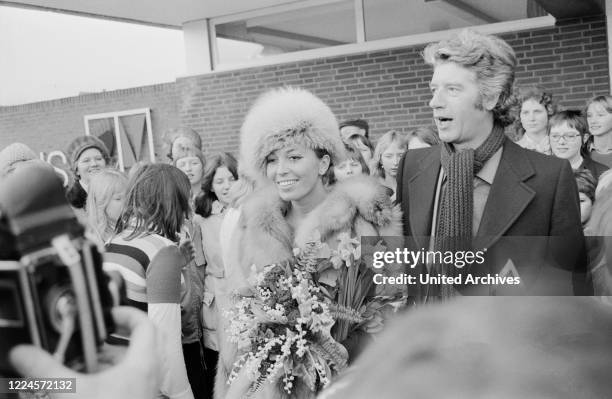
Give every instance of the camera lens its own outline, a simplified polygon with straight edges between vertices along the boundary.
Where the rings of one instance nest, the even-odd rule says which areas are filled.
[[[47,313],[51,326],[59,333],[61,333],[63,323],[66,317],[76,317],[76,306],[74,294],[71,288],[67,286],[54,286],[49,289],[45,298],[45,302],[47,307]]]

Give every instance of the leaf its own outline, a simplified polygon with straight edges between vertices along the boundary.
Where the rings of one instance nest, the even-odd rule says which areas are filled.
[[[345,347],[328,335],[317,334],[317,344],[313,345],[311,349],[313,351],[322,358],[322,364],[327,364],[329,362],[334,364],[337,371],[339,371],[347,367],[348,357],[348,353]]]
[[[300,377],[305,384],[310,390],[314,392],[316,388],[316,371],[312,365],[311,361],[308,357],[304,363],[300,363],[293,371],[293,376]],[[310,367],[307,366],[310,364]]]
[[[337,271],[334,269],[329,269],[319,274],[318,281],[319,283],[324,284],[331,287],[335,287],[337,283],[338,275]]]
[[[336,304],[330,304],[330,310],[334,318],[338,320],[344,320],[356,323],[361,323],[364,319],[359,311],[342,305]]]
[[[266,376],[262,374],[260,374],[256,380],[251,384],[249,389],[246,394],[246,397],[249,397],[253,395],[259,391],[262,387],[266,380]]]
[[[334,266],[333,262],[329,259],[323,259],[325,260],[320,260],[317,264],[317,266],[316,271],[320,273],[328,269],[333,268],[334,268]]]

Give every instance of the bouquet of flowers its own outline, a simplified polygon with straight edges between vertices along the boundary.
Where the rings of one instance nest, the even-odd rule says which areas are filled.
[[[369,295],[373,289],[372,272],[361,258],[360,242],[346,234],[340,234],[338,249],[332,250],[316,236],[303,248],[294,250],[294,257],[284,262],[268,265],[258,272],[254,270],[251,282],[255,288],[252,295],[240,297],[227,316],[230,321],[229,340],[237,344],[239,351],[244,353],[235,363],[229,380],[230,384],[237,378],[239,372],[244,371],[251,383],[247,396],[256,393],[265,382],[274,383],[278,381],[280,388],[288,394],[292,393],[296,379],[315,394],[327,385],[335,374],[347,366],[348,352],[341,343],[355,330],[368,325],[367,332],[375,332],[378,327],[382,327],[382,318],[376,315],[389,299]]]
[[[294,257],[286,262],[265,266],[262,271],[254,275],[255,291],[253,297],[242,297],[230,312],[229,340],[246,352],[238,359],[230,376],[230,383],[237,378],[238,373],[243,367],[252,383],[247,395],[257,392],[264,382],[274,383],[278,379],[283,388],[289,395],[292,391],[294,379],[298,378],[313,392],[318,392],[330,382],[332,375],[346,367],[348,355],[344,347],[331,337],[330,331],[334,321],[329,307],[330,303],[321,292],[312,277],[314,270],[311,256]]]

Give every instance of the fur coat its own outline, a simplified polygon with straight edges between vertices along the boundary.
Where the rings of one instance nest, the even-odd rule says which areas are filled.
[[[231,245],[235,247],[236,262],[243,268],[247,269],[244,274],[248,275],[253,264],[258,269],[270,264],[285,260],[293,256],[293,248],[303,247],[316,233],[320,234],[321,241],[326,243],[333,249],[337,247],[336,237],[341,233],[348,232],[353,236],[398,236],[402,234],[401,212],[398,206],[393,206],[384,187],[371,177],[357,176],[334,185],[327,196],[300,224],[295,230],[287,222],[286,215],[290,205],[279,197],[276,188],[269,185],[255,192],[243,205],[238,227],[233,235]],[[224,398],[227,392],[227,378],[235,357],[235,350],[223,336],[215,388],[215,399]],[[228,286],[235,290],[244,285],[244,281],[228,281]]]

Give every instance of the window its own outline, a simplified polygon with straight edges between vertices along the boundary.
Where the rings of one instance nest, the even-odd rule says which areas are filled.
[[[209,33],[213,70],[234,69],[252,65],[261,65],[370,51],[421,44],[440,39],[444,34],[439,32],[481,25],[486,33],[497,33],[551,26],[556,21],[534,0],[304,0],[243,13],[214,18],[210,22]]]
[[[422,0],[416,1],[394,0],[364,0],[364,13],[366,36],[367,41],[404,36],[481,25],[547,15],[536,3],[528,0],[507,1],[503,0]],[[419,18],[413,18],[416,14]]]
[[[274,55],[341,45],[356,43],[355,10],[355,0],[331,1],[321,5],[292,4],[288,6],[278,7],[276,13],[260,15],[262,11],[241,17],[233,17],[220,18],[213,20],[216,43],[215,60],[215,66],[221,66],[233,63],[246,62]]]
[[[140,161],[147,161],[154,162],[155,158],[151,125],[150,109],[146,109],[132,110],[102,114],[90,115],[85,116],[85,127],[87,135],[93,135],[101,139],[106,145],[110,152],[111,157],[117,161],[119,168],[123,171],[127,170]]]

